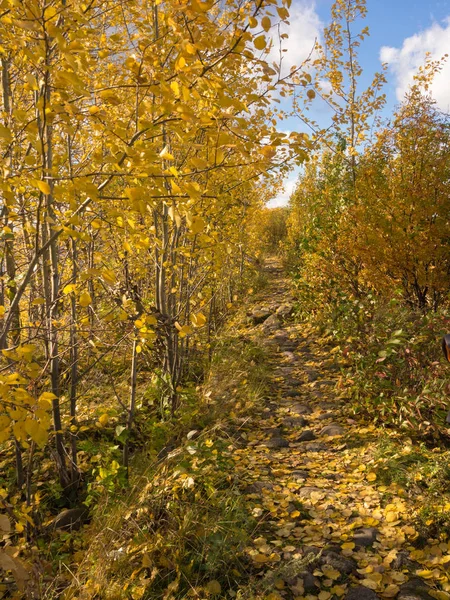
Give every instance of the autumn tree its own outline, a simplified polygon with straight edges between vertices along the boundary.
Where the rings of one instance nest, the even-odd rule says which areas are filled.
[[[122,428],[123,462],[128,467],[129,442],[138,410],[137,386],[143,365],[155,374],[161,391],[159,418],[170,418],[179,408],[191,347],[206,347],[226,308],[240,291],[248,254],[256,247],[249,228],[252,214],[270,197],[274,173],[288,170],[290,161],[305,159],[305,139],[279,133],[271,98],[275,91],[292,89],[294,73],[284,77],[267,60],[270,30],[288,18],[288,1],[231,2],[122,2],[98,0],[88,4],[6,0],[0,22],[2,41],[2,120],[0,125],[2,218],[1,259],[1,346],[5,363],[0,378],[0,444],[14,444],[17,468],[17,496],[13,518],[23,525],[30,521],[35,489],[32,481],[37,452],[49,453],[55,462],[62,494],[73,501],[81,481],[77,444],[86,394],[93,376],[107,370],[105,365],[120,355],[129,375],[129,390],[115,393]]]

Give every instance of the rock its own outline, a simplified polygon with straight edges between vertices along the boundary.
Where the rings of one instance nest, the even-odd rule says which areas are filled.
[[[289,338],[288,333],[285,331],[279,331],[274,335],[273,340],[279,343],[283,343],[289,341],[290,341]]]
[[[328,363],[324,364],[324,367],[328,370],[332,372],[337,372],[341,371],[341,367],[339,364],[332,362],[330,363]]]
[[[302,578],[303,582],[304,591],[307,593],[316,593],[320,591],[320,582],[312,573],[308,572],[304,572],[299,576]]]
[[[299,404],[294,404],[289,407],[290,412],[294,413],[298,415],[308,414],[312,414],[312,410],[308,405],[297,403]]]
[[[293,310],[293,305],[288,303],[287,303],[280,305],[276,311],[276,314],[280,316],[281,318],[285,318],[291,314]]]
[[[79,507],[65,510],[57,515],[46,528],[48,530],[68,530],[70,531],[77,530],[85,523],[89,521],[89,508],[83,505]]]
[[[369,528],[363,528],[355,530],[353,538],[353,542],[358,546],[364,547],[368,547],[372,545],[376,541],[378,532],[376,528],[373,527]]]
[[[304,354],[306,353],[310,353],[311,349],[309,345],[303,345],[298,348],[298,351]]]
[[[334,481],[341,480],[342,478],[341,474],[337,473],[323,473],[322,476],[323,478]]]
[[[297,347],[297,345],[294,341],[289,339],[285,339],[279,344],[281,349],[282,348],[285,350],[292,351],[296,351]]]
[[[330,419],[336,417],[336,414],[332,412],[328,412],[322,414],[317,417],[317,420],[323,421],[324,420]]]
[[[312,441],[316,439],[316,436],[312,430],[306,430],[301,433],[301,434],[295,441],[297,442]]]
[[[308,478],[309,474],[309,472],[305,470],[296,470],[292,472],[291,472],[290,476],[294,479],[302,479],[306,480]]]
[[[410,559],[407,551],[400,551],[392,563],[392,569],[398,571],[405,569],[409,570],[411,572],[421,568],[421,565],[417,562]]]
[[[314,546],[306,545],[302,547],[302,552],[305,557],[312,555],[314,556],[318,556],[321,552],[321,548]]]
[[[377,600],[378,598],[377,594],[372,590],[364,586],[357,586],[349,589],[345,597],[345,600]]]
[[[279,319],[276,314],[273,314],[267,318],[262,324],[261,326],[263,330],[265,333],[269,333],[278,329],[281,327],[281,323]]]
[[[285,448],[289,447],[289,442],[285,439],[281,437],[275,437],[265,442],[266,447],[274,449]]]
[[[306,372],[307,378],[309,382],[313,382],[317,381],[319,377],[319,373],[316,371],[307,369]]]
[[[262,323],[268,319],[272,313],[269,309],[265,308],[261,308],[263,309],[256,309],[250,316],[251,319],[254,325],[258,325]]]
[[[323,494],[324,492],[325,491],[321,488],[313,486],[303,486],[298,492],[298,496],[301,498],[309,498],[313,492]]]
[[[400,590],[397,597],[397,600],[432,600],[433,597],[428,593],[431,588],[421,579],[417,577],[414,577],[407,582],[400,586]]]
[[[347,575],[349,575],[355,572],[357,568],[357,564],[355,560],[349,557],[345,557],[338,553],[332,550],[325,550],[320,560],[322,565],[327,564],[331,566],[341,573]]]
[[[293,363],[297,361],[297,358],[293,352],[289,351],[282,351],[281,354],[287,362]]]
[[[331,436],[342,435],[345,433],[345,429],[340,425],[336,423],[332,423],[332,424],[326,426],[321,430],[320,435],[323,436]]]
[[[321,409],[322,410],[329,411],[335,409],[336,409],[336,403],[324,401],[322,401],[317,403],[317,407]],[[324,395],[322,394],[321,394],[322,396]]]
[[[273,427],[273,428],[266,429],[265,432],[270,434],[273,438],[281,438],[282,436],[282,428],[277,427]]]
[[[328,448],[326,444],[318,442],[308,442],[310,443],[306,443],[304,447],[305,451],[310,452],[322,452],[328,450]]]
[[[274,485],[269,482],[262,481],[258,481],[249,485],[243,490],[245,494],[254,494],[252,493],[260,494],[265,489],[269,490],[273,490],[273,486]]]
[[[284,392],[284,396],[290,398],[300,397],[302,395],[300,391],[298,390],[286,390],[288,391]]]
[[[308,424],[307,423],[307,422],[303,417],[299,416],[300,417],[288,417],[284,418],[282,422],[283,426],[288,428],[291,427],[303,427]]]

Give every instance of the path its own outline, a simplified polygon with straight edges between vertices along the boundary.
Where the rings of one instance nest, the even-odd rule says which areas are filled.
[[[285,599],[302,598],[369,600],[394,597],[400,600],[444,600],[450,597],[444,590],[449,589],[447,568],[450,564],[449,544],[446,539],[422,541],[422,548],[412,521],[413,507],[403,491],[394,484],[388,487],[377,484],[377,475],[373,471],[373,440],[377,431],[350,418],[336,387],[342,367],[334,359],[332,346],[327,346],[305,326],[295,323],[290,316],[293,300],[279,263],[273,259],[267,265],[270,283],[252,307],[246,335],[267,347],[273,371],[273,393],[262,405],[259,413],[241,425],[241,444],[235,451],[236,467],[249,509],[259,522],[257,535],[246,551],[258,575],[243,598]]]

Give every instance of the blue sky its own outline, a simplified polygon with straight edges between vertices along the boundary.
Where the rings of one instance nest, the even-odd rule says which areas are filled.
[[[359,48],[359,61],[365,71],[361,83],[369,84],[373,74],[381,68],[381,60],[388,63],[387,77],[388,81],[384,91],[387,95],[387,105],[385,114],[389,115],[401,100],[419,65],[423,64],[426,52],[430,52],[433,58],[439,58],[446,53],[450,54],[450,1],[437,0],[367,0],[368,13],[366,23],[370,30],[370,35]],[[296,64],[308,54],[316,38],[320,38],[323,27],[329,22],[332,0],[293,0],[291,7],[291,26],[288,31],[289,39],[286,43],[287,50],[286,58]],[[434,83],[432,92],[441,109],[450,113],[450,58],[443,70]],[[294,187],[299,172],[292,172],[285,185],[286,191],[272,201],[268,206],[278,206],[286,203]],[[288,130],[301,130],[300,124],[294,120],[284,121],[282,128]],[[320,113],[320,107],[317,106],[316,110]]]

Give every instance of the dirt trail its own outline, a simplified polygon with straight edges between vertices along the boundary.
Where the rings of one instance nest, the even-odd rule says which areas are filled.
[[[450,599],[448,581],[450,561],[450,546],[445,536],[434,540],[420,540],[411,517],[415,508],[402,489],[393,483],[388,487],[377,483],[377,474],[372,471],[374,446],[377,430],[350,418],[336,386],[342,366],[335,361],[332,349],[302,325],[295,324],[290,315],[293,305],[293,298],[281,266],[274,258],[266,264],[270,282],[252,306],[246,336],[267,347],[273,373],[272,392],[262,405],[260,412],[241,425],[241,445],[235,451],[236,469],[250,510],[260,523],[256,536],[246,551],[259,574],[251,596],[273,600],[280,598],[371,600],[378,598],[398,598],[402,600]]]

